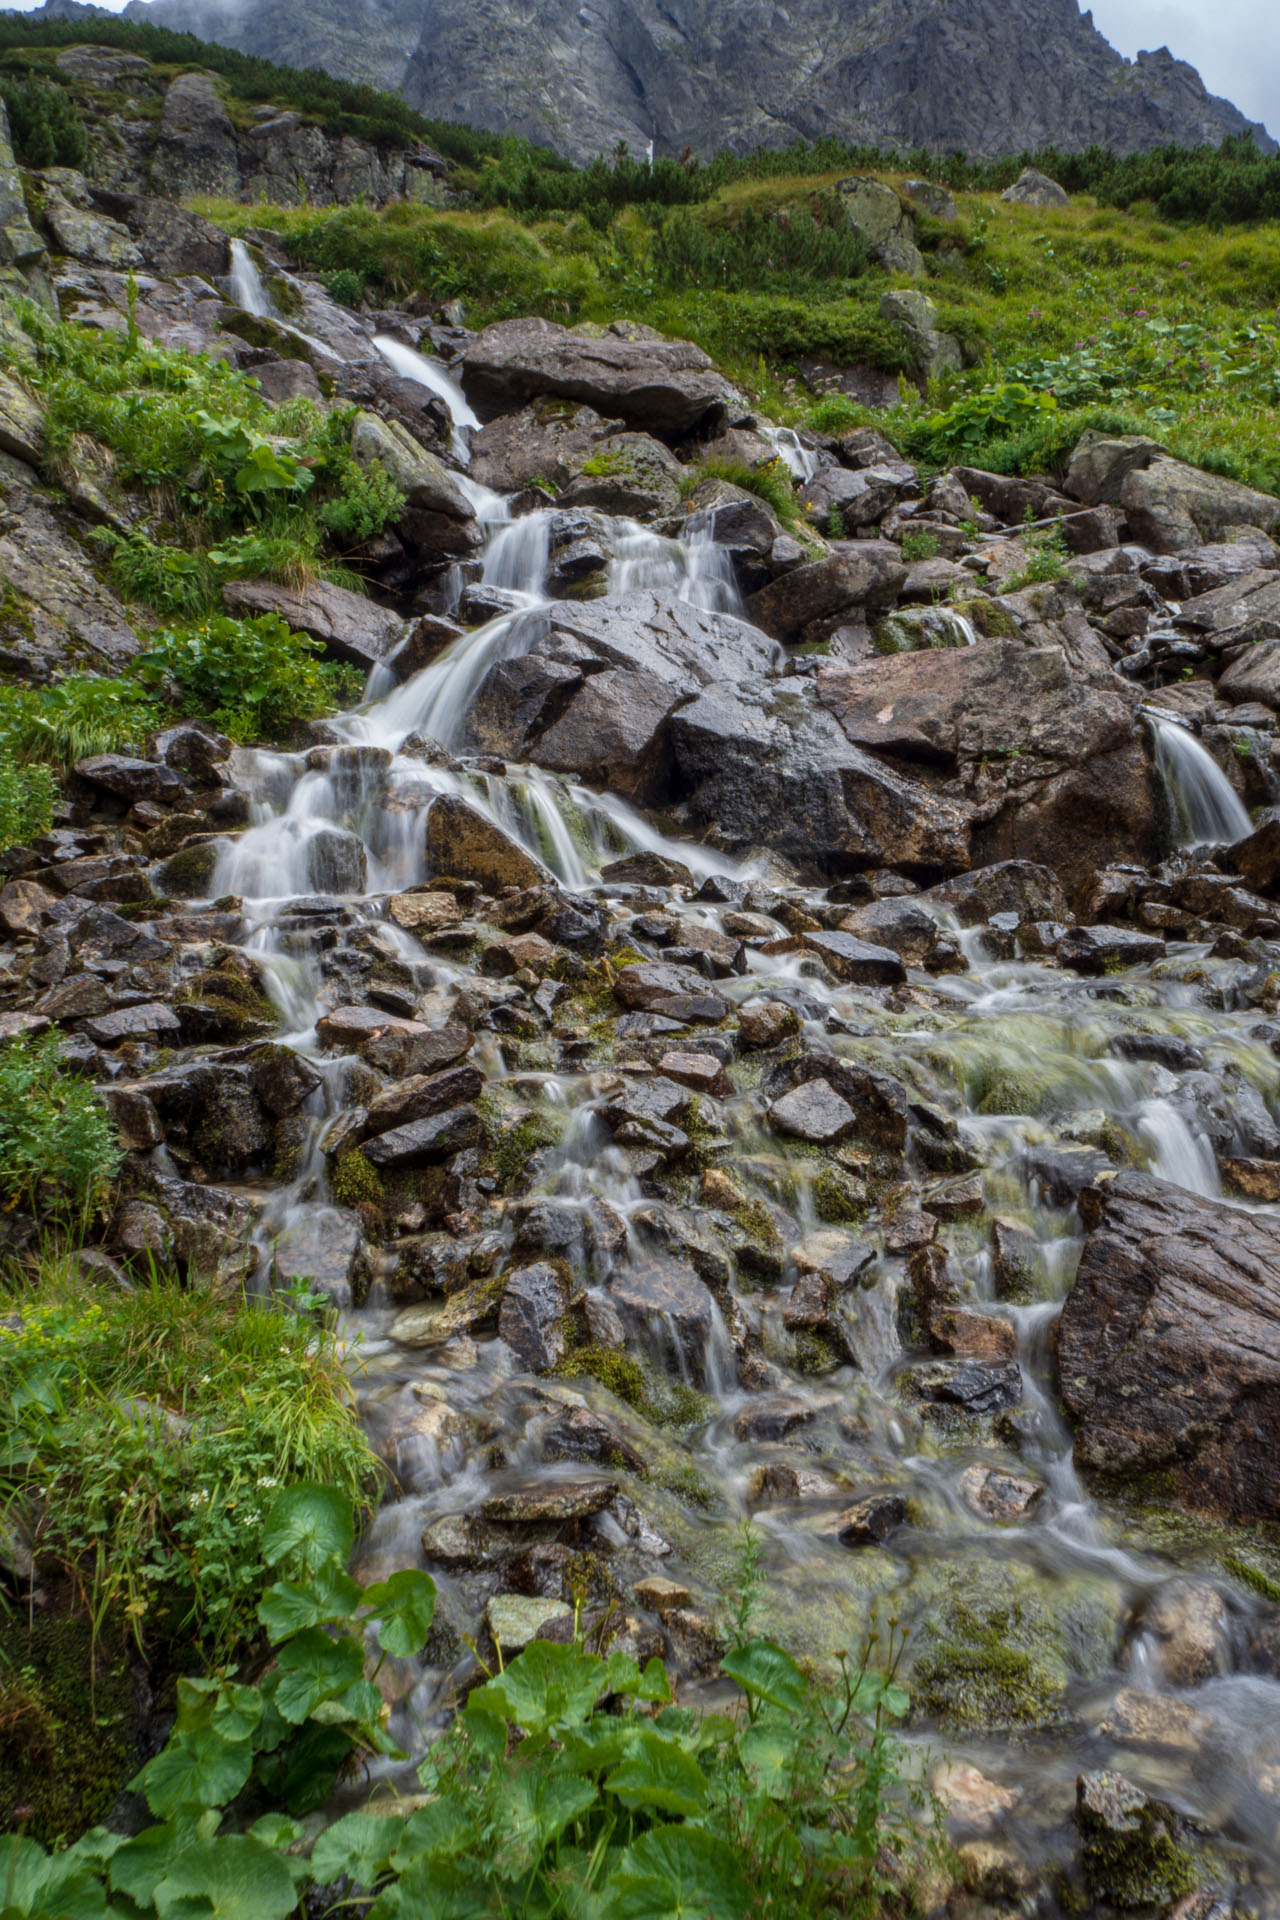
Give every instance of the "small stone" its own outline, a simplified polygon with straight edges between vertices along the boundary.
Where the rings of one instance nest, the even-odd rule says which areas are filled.
[[[38,933],[45,917],[56,906],[56,897],[34,881],[16,878],[0,888],[0,925],[11,935],[34,935]]]
[[[477,1144],[483,1131],[480,1115],[474,1107],[457,1107],[396,1128],[364,1142],[362,1152],[373,1165],[389,1169],[408,1168],[431,1164]]]
[[[911,1208],[902,1208],[891,1217],[885,1228],[885,1246],[888,1254],[897,1255],[910,1253],[932,1244],[938,1236],[938,1220],[933,1215]]]
[[[1123,1743],[1193,1753],[1202,1751],[1206,1740],[1212,1733],[1213,1724],[1209,1716],[1194,1709],[1189,1703],[1134,1689],[1121,1689],[1097,1730],[1101,1737]]]
[[[756,1471],[749,1485],[749,1500],[754,1503],[766,1503],[774,1501],[828,1500],[840,1497],[842,1490],[838,1482],[817,1470],[780,1463],[773,1463]]]
[[[837,980],[866,986],[897,985],[907,981],[907,971],[900,956],[891,949],[863,941],[845,933],[823,932],[804,934],[804,945],[821,959]]]
[[[940,1220],[958,1219],[981,1213],[985,1206],[985,1191],[980,1174],[972,1174],[949,1182],[924,1197],[922,1204],[924,1210]]]
[[[814,1416],[812,1407],[802,1401],[780,1395],[753,1402],[739,1412],[734,1423],[734,1431],[739,1440],[780,1440],[801,1426],[809,1424]]]
[[[981,1360],[1013,1360],[1017,1351],[1016,1333],[1010,1322],[997,1316],[943,1304],[929,1315],[928,1330],[935,1344],[944,1351]]]
[[[461,910],[454,895],[444,891],[423,891],[392,895],[387,902],[388,916],[399,926],[413,932],[436,932],[457,924],[462,918]]]
[[[659,1063],[659,1073],[697,1092],[715,1097],[725,1097],[734,1091],[733,1084],[719,1059],[713,1054],[673,1052],[663,1055]]]
[[[1022,1397],[1022,1378],[1020,1368],[1016,1363],[1001,1365],[982,1365],[972,1362],[957,1367],[941,1370],[926,1381],[925,1392],[930,1399],[959,1405],[972,1414],[986,1414],[1009,1410],[1017,1405]]]
[[[560,1524],[587,1518],[601,1511],[617,1497],[619,1490],[616,1480],[598,1479],[574,1481],[546,1479],[490,1495],[480,1507],[484,1519],[502,1525]]]
[[[961,1473],[958,1490],[968,1506],[982,1517],[1001,1522],[1013,1521],[1025,1517],[1044,1495],[1044,1486],[1039,1482],[976,1462]]]
[[[829,1535],[848,1547],[882,1543],[890,1534],[905,1523],[907,1516],[906,1502],[900,1495],[873,1495],[857,1501],[840,1514],[827,1530]]]
[[[664,1618],[674,1610],[688,1607],[691,1599],[690,1591],[679,1583],[660,1576],[650,1576],[635,1583],[633,1590],[634,1597],[639,1604],[657,1613]]]
[[[1058,944],[1057,957],[1062,965],[1083,975],[1094,976],[1152,963],[1166,956],[1166,944],[1164,940],[1134,929],[1110,926],[1073,927]]]
[[[430,1523],[421,1535],[421,1545],[428,1562],[452,1568],[464,1568],[476,1565],[485,1557],[482,1536],[472,1520],[464,1514],[445,1515]]]
[[[965,1763],[944,1763],[931,1772],[929,1785],[946,1809],[956,1817],[971,1825],[988,1826],[1017,1804],[1021,1796],[1016,1789],[1005,1787],[983,1775],[977,1768]]]
[[[1224,1156],[1218,1161],[1223,1180],[1229,1188],[1246,1199],[1263,1204],[1273,1204],[1280,1201],[1280,1162],[1251,1158]]]
[[[739,1038],[743,1047],[750,1050],[766,1050],[777,1046],[801,1032],[802,1024],[800,1015],[784,1002],[774,1000],[761,1002],[742,1008],[739,1013]]]
[[[1176,1686],[1194,1686],[1214,1677],[1225,1668],[1228,1650],[1228,1615],[1223,1597],[1212,1585],[1194,1580],[1176,1580],[1158,1591],[1146,1610],[1144,1626],[1157,1639],[1162,1667],[1169,1681]]]
[[[615,1431],[603,1417],[586,1407],[571,1407],[561,1412],[542,1434],[542,1453],[547,1460],[572,1459],[620,1470],[625,1469],[643,1477],[647,1475],[648,1468],[641,1454]]]
[[[537,1638],[541,1629],[552,1622],[572,1617],[572,1607],[557,1599],[533,1598],[511,1594],[501,1594],[490,1597],[486,1609],[486,1621],[495,1644],[504,1655],[516,1654]]]
[[[502,976],[511,976],[526,968],[541,976],[556,959],[557,950],[552,943],[536,933],[525,933],[492,942],[484,951],[482,963],[486,971]]]
[[[831,1307],[828,1284],[826,1277],[815,1271],[799,1276],[786,1305],[783,1316],[784,1324],[789,1330],[822,1327],[829,1323]]]
[[[854,1111],[826,1080],[818,1079],[804,1083],[774,1103],[769,1110],[769,1122],[777,1132],[815,1144],[828,1145],[838,1143],[854,1131],[858,1121]]]
[[[126,1040],[139,1039],[153,1040],[170,1037],[176,1038],[180,1030],[178,1018],[169,1007],[159,1003],[150,1003],[140,1006],[115,1010],[87,1021],[85,1029],[90,1039],[100,1046],[113,1047]]]

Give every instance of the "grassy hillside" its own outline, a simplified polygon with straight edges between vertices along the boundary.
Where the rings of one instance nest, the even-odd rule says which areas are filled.
[[[1088,424],[1152,432],[1186,458],[1270,490],[1280,489],[1280,221],[1243,225],[1173,224],[1142,203],[1123,211],[1082,192],[1069,207],[1043,210],[1004,202],[991,190],[958,193],[958,221],[917,220],[940,324],[960,335],[968,366],[918,394],[910,387],[889,417],[864,414],[844,396],[818,396],[797,375],[797,362],[817,358],[914,374],[908,341],[879,315],[882,292],[901,281],[873,267],[846,231],[841,245],[832,229],[833,188],[840,171],[739,176],[694,204],[675,207],[632,201],[596,212],[488,207],[290,210],[201,202],[201,209],[233,230],[274,226],[303,263],[323,273],[342,297],[461,299],[471,326],[530,311],[567,323],[633,318],[697,340],[760,402],[791,422],[830,430],[874,417],[911,453],[934,464],[962,458],[1013,472],[1053,465]]]

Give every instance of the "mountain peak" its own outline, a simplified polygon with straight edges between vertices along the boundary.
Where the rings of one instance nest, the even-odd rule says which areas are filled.
[[[832,136],[846,142],[993,155],[1047,146],[1073,151],[1097,143],[1123,152],[1169,143],[1194,145],[1248,132],[1270,149],[1270,137],[1227,101],[1210,95],[1196,70],[1163,47],[1128,62],[1072,0],[894,0],[793,0],[784,12],[769,0],[274,0],[269,8],[234,0],[131,0],[127,13],[267,57],[400,91],[425,114],[531,137],[581,163],[626,141],[633,150],[715,152]]]

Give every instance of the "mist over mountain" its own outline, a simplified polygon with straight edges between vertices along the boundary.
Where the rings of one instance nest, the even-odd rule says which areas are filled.
[[[1252,125],[1230,102],[1210,95],[1195,69],[1163,49],[1126,61],[1071,0],[869,0],[528,0],[157,0],[133,0],[125,13],[271,58],[398,90],[426,114],[522,134],[582,161],[625,140],[634,149],[703,153],[833,135],[844,140],[992,155],[1045,145],[1075,150],[1097,142],[1122,151],[1219,141]]]

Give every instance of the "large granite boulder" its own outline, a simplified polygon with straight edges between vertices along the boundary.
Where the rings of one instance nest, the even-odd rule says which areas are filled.
[[[1274,1519],[1280,1508],[1280,1222],[1195,1196],[1145,1175],[1126,1172],[1107,1184],[1082,1191],[1078,1205],[1089,1232],[1060,1323],[1059,1364],[1062,1399],[1077,1421],[1075,1452],[1079,1465],[1125,1485],[1160,1476],[1188,1505],[1223,1517]]]
[[[751,596],[744,609],[751,620],[781,641],[812,643],[827,640],[838,626],[852,619],[893,607],[908,575],[898,548],[887,542],[869,541],[842,545],[828,555],[787,572]]]
[[[1133,537],[1161,553],[1173,553],[1223,539],[1232,527],[1260,528],[1269,535],[1280,529],[1280,499],[1162,455],[1144,466],[1130,470],[1120,488],[1120,497]]]
[[[1069,195],[1056,181],[1034,168],[1028,167],[1023,170],[1018,180],[1000,196],[1005,201],[1039,208],[1054,207],[1064,207],[1070,204]]]
[[[278,614],[293,630],[304,632],[322,643],[329,657],[352,664],[366,672],[389,657],[403,641],[408,630],[401,616],[357,593],[317,578],[300,590],[267,581],[231,582],[222,591],[227,607],[239,615]]]
[[[974,810],[973,862],[979,866],[1016,857],[1049,866],[1073,897],[1091,888],[1098,867],[1117,860],[1153,858],[1157,850],[1156,791],[1135,697],[1114,676],[1073,671],[1063,649],[992,640],[970,648],[901,654],[852,666],[824,663],[818,671],[818,696],[853,745],[925,773]]]
[[[618,423],[605,419],[591,407],[545,396],[514,413],[503,414],[472,434],[470,473],[477,482],[501,492],[515,492],[537,480],[559,491],[573,480],[592,458],[600,442],[615,431]]]
[[[734,851],[766,846],[791,858],[805,871],[834,876],[890,866],[928,879],[965,870],[970,864],[970,811],[963,802],[944,796],[884,764],[849,741],[832,715],[813,702],[810,681],[782,680],[767,685],[714,683],[678,709],[667,723],[674,765],[672,791],[690,828],[714,832],[720,844]]]
[[[529,615],[512,638],[522,651],[490,668],[468,715],[471,741],[490,752],[578,775],[596,784],[656,801],[666,792],[669,764],[664,723],[677,703],[716,681],[759,680],[773,669],[779,650],[762,633],[732,615],[702,611],[668,593],[645,590],[621,598],[555,606]]]
[[[536,317],[496,322],[469,341],[462,362],[464,383],[472,400],[492,413],[517,407],[534,398],[549,395],[583,403],[643,431],[678,434],[724,419],[727,402],[737,397],[703,350],[685,341],[634,337],[624,325],[594,333],[566,329]]]

